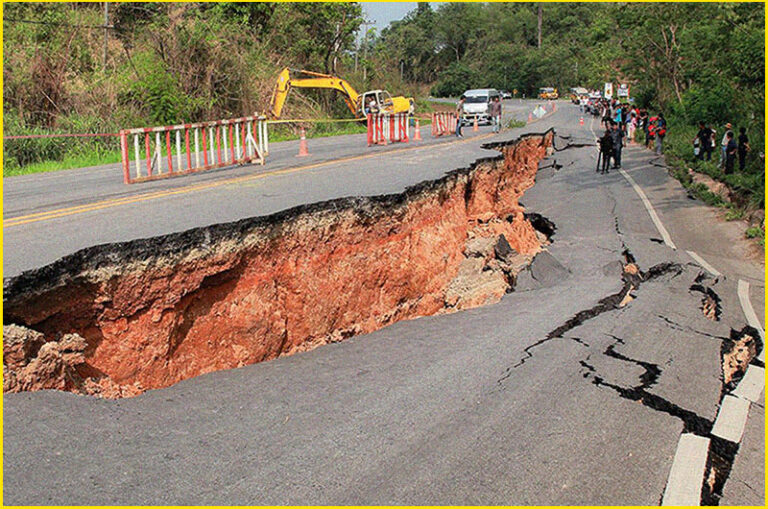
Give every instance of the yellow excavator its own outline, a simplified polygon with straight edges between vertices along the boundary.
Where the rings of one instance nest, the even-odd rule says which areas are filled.
[[[345,80],[335,76],[304,70],[285,68],[280,72],[272,97],[270,114],[272,118],[279,119],[289,92],[292,87],[301,88],[325,88],[340,91],[348,107],[356,118],[364,118],[369,112],[402,113],[412,114],[414,110],[414,99],[400,96],[394,98],[385,90],[373,90],[360,94]],[[370,104],[373,99],[374,105]]]

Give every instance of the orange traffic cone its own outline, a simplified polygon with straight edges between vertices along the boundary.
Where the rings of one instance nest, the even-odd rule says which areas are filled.
[[[307,143],[305,134],[305,130],[302,126],[300,133],[300,139],[299,152],[296,157],[302,157],[310,155],[308,151]]]
[[[579,125],[582,126],[584,125],[584,121],[583,117],[580,117],[579,121]]]
[[[420,122],[417,118],[415,121],[415,127],[413,139],[415,141],[421,141],[422,139],[420,133]]]
[[[532,113],[529,113],[528,118],[528,123],[531,123],[533,120]]]
[[[478,120],[477,116],[475,116],[474,120],[473,131],[475,132],[479,131]]]

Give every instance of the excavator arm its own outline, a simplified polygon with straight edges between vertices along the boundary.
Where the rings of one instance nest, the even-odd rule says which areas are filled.
[[[303,70],[292,70],[286,67],[279,75],[272,97],[270,114],[274,118],[279,118],[291,87],[304,88],[317,88],[332,89],[340,91],[347,105],[355,117],[361,117],[358,104],[359,95],[351,85],[345,80],[334,76]]]

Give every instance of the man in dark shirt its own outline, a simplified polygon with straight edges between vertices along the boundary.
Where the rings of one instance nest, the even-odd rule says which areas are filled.
[[[726,156],[725,167],[725,174],[729,174],[733,172],[736,155],[738,147],[736,142],[732,131],[728,131],[726,135],[727,143],[725,149]]]
[[[712,153],[712,139],[713,133],[711,129],[702,122],[699,125],[700,128],[694,141],[698,140],[699,144],[699,152],[696,158],[703,161],[706,153],[706,160],[710,162]]]
[[[611,122],[611,129],[610,133],[613,145],[613,154],[614,164],[613,168],[617,169],[621,167],[621,155],[624,137],[624,133],[621,125],[615,122]]]
[[[607,174],[609,170],[610,159],[613,153],[613,141],[610,129],[606,129],[604,134],[598,141],[600,149],[600,157],[602,157],[602,165],[598,165],[598,170],[600,173]]]
[[[740,129],[740,134],[738,138],[738,147],[739,167],[742,172],[745,169],[746,159],[746,152],[750,149],[746,132],[746,128],[742,127]]]

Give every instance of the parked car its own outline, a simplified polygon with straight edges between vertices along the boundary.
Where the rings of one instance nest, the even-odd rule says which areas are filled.
[[[471,89],[465,91],[463,95],[466,99],[463,108],[462,119],[467,123],[473,123],[476,117],[479,125],[480,123],[489,125],[492,123],[490,112],[490,103],[497,97],[501,98],[500,92],[496,89]]]
[[[513,97],[512,93],[508,91],[501,91],[502,99],[512,99]]]
[[[557,89],[552,87],[543,87],[539,89],[539,93],[538,98],[541,99],[548,99],[553,100],[559,97]]]

